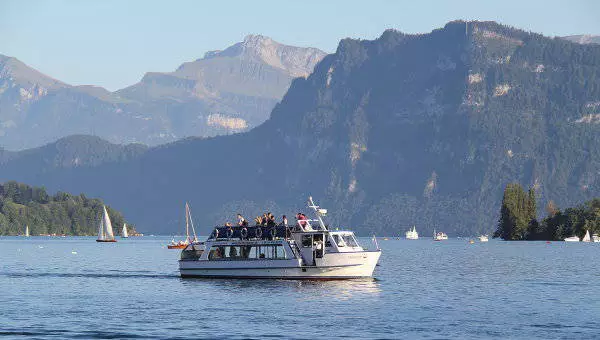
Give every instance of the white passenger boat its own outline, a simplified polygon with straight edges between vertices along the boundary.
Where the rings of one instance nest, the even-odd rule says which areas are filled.
[[[447,240],[448,238],[447,234],[446,234],[442,232],[436,232],[434,229],[434,233],[433,235],[434,241],[438,241]]]
[[[488,242],[489,240],[489,239],[488,235],[480,235],[479,238],[480,242]]]
[[[592,236],[593,242],[600,242],[600,235],[598,234],[593,234]]]
[[[412,230],[408,230],[405,234],[406,239],[415,240],[417,240],[419,237],[415,227],[414,225]]]
[[[580,240],[578,236],[573,236],[571,237],[565,238],[564,241],[567,242],[579,242]]]
[[[193,242],[183,249],[179,263],[180,275],[184,277],[262,278],[293,279],[343,279],[371,277],[381,254],[379,247],[374,250],[366,250],[358,244],[353,232],[349,231],[330,231],[323,221],[326,210],[315,205],[309,196],[309,207],[315,211],[316,219],[301,220],[294,226],[281,225],[268,227],[262,226],[233,226],[217,227],[205,242]]]

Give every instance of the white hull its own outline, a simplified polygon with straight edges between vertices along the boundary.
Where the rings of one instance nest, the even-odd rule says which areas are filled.
[[[262,278],[285,279],[346,279],[371,277],[382,251],[365,251],[354,253],[350,256],[347,252],[343,257],[336,254],[326,254],[323,259],[318,259],[317,266],[301,266],[301,259],[265,260],[235,261],[179,261],[180,273],[182,277],[208,277],[239,278]]]
[[[566,242],[580,242],[579,237],[575,236],[572,237],[566,238],[563,240]]]

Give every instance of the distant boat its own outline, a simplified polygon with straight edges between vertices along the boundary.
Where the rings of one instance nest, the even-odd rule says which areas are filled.
[[[122,230],[121,237],[124,238],[128,238],[128,235],[126,223],[124,223]]]
[[[579,242],[580,240],[578,236],[571,236],[573,237],[568,237],[563,240],[566,242]]]
[[[479,241],[482,242],[488,242],[489,240],[488,235],[480,235],[479,237]]]
[[[600,235],[598,234],[593,234],[592,238],[593,240],[593,242],[600,242]]]
[[[185,208],[186,230],[186,239],[182,241],[176,242],[173,238],[169,245],[167,245],[167,249],[182,249],[186,248],[188,244],[192,243],[197,242],[197,238],[191,215],[191,211],[187,202],[186,201]],[[190,236],[189,230],[191,225],[191,227],[193,234],[193,240]]]
[[[98,232],[98,238],[95,242],[117,242],[114,235],[111,222],[105,206],[103,206],[103,215],[100,221]]]
[[[406,239],[415,240],[417,240],[419,237],[415,226],[413,226],[413,229],[406,232],[405,235]]]
[[[26,237],[30,237],[30,233],[28,225],[26,225],[25,232],[24,236]]]
[[[582,238],[582,242],[592,242],[592,239],[590,235],[589,230],[586,230],[586,233],[583,239]]]
[[[438,241],[447,240],[448,238],[447,234],[446,234],[442,232],[436,232],[434,229],[434,232],[433,237],[434,241]]]

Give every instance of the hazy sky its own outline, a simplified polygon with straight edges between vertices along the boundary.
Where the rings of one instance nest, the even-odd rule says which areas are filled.
[[[455,19],[492,20],[547,35],[600,34],[600,1],[536,1],[514,0],[490,1],[426,1],[422,0],[404,1],[337,1],[313,0],[291,1],[280,0],[270,1],[171,1],[129,0],[65,1],[0,0],[0,53],[15,57],[48,75],[71,84],[94,84],[114,90],[136,83],[147,71],[172,71],[183,62],[198,59],[208,50],[222,49],[241,40],[250,33],[267,35],[282,43],[303,46],[314,46],[329,52],[335,51],[338,41],[345,37],[374,39],[389,27],[408,33],[427,32]]]

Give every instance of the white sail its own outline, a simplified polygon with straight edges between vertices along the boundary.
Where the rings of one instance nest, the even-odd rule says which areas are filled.
[[[416,226],[413,226],[413,229],[408,231],[405,233],[406,239],[410,239],[414,240],[418,239],[418,234],[416,230]]]
[[[587,230],[585,235],[583,239],[582,238],[582,242],[591,242],[592,240],[590,235],[589,230]]]
[[[104,232],[104,226],[103,219],[100,219],[99,227],[98,232],[98,240],[104,240],[105,237]]]
[[[25,237],[30,237],[30,234],[28,225],[26,225],[25,232]]]
[[[113,238],[114,240],[114,235],[112,225],[108,214],[105,205],[103,208],[103,214],[104,226],[106,230],[106,239],[112,240]]]
[[[124,223],[122,230],[122,237],[124,238],[128,238],[128,235],[126,223]]]

